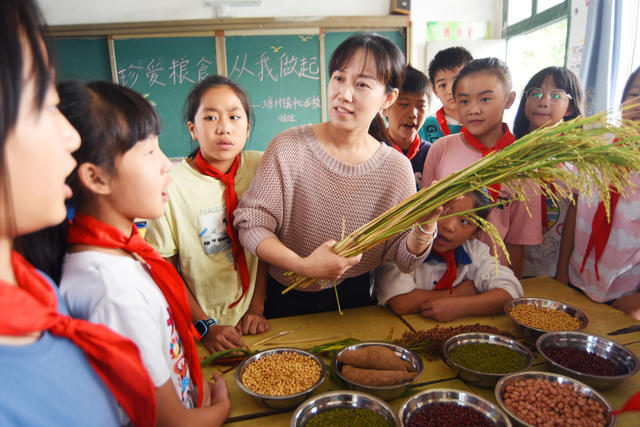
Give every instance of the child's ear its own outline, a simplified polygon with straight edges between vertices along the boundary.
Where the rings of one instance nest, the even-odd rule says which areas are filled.
[[[194,123],[190,121],[188,121],[187,124],[188,129],[192,138],[192,140],[197,141],[197,134],[196,132]]]
[[[399,93],[399,89],[398,88],[394,88],[393,90],[388,92],[386,96],[384,104],[382,106],[382,110],[384,110],[390,107],[395,102],[397,98]]]
[[[85,162],[78,167],[78,177],[81,183],[92,192],[101,195],[107,195],[111,193],[110,176],[103,168],[92,163]]]
[[[507,98],[507,102],[505,108],[506,109],[510,108],[513,104],[515,100],[516,95],[515,91],[511,91],[508,96]]]

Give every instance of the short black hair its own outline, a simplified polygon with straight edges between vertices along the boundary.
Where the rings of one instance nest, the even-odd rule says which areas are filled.
[[[469,75],[482,72],[492,73],[499,79],[508,93],[512,90],[512,81],[511,74],[507,65],[505,62],[497,58],[491,57],[476,59],[469,62],[463,67],[453,83],[452,90],[453,95],[455,98],[455,92],[457,85],[462,78]]]
[[[473,60],[473,57],[469,51],[463,47],[459,46],[439,50],[429,64],[428,69],[428,76],[431,83],[433,86],[435,83],[435,75],[440,71],[445,70],[449,70],[460,67]]]
[[[473,200],[473,209],[477,208],[486,207],[486,208],[473,212],[479,217],[486,220],[491,209],[492,208],[488,206],[493,203],[492,199],[488,196],[488,189],[486,193],[480,190],[473,190],[467,193]]]
[[[407,93],[416,94],[427,97],[430,101],[431,93],[431,85],[426,75],[408,64],[406,71],[400,90],[400,93]]]
[[[640,67],[638,67],[629,77],[627,81],[623,90],[621,101],[621,103],[625,101],[631,88],[634,81],[640,73]]]

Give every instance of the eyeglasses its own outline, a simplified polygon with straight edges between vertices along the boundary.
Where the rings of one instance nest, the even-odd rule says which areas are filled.
[[[547,97],[551,103],[557,103],[565,98],[572,99],[571,95],[567,94],[564,90],[560,89],[554,89],[547,93],[545,93],[541,88],[533,87],[526,90],[526,96],[528,99],[539,100],[543,99],[543,97]]]

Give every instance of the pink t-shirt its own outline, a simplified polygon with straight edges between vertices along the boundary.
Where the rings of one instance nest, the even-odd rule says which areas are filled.
[[[513,201],[505,205],[492,208],[489,214],[488,219],[497,229],[504,242],[509,244],[536,245],[542,243],[542,231],[539,193],[531,189],[532,198],[527,204],[530,212],[527,212],[527,206],[522,201]],[[429,150],[424,166],[421,188],[429,186],[433,180],[442,180],[452,173],[465,168],[482,157],[481,153],[469,145],[465,140],[463,134],[459,133],[443,137],[436,141]],[[493,245],[490,237],[483,232],[478,238],[489,245],[493,254]],[[513,199],[506,186],[502,186],[500,199]],[[506,258],[500,249],[498,251],[498,256],[502,264],[506,265]]]
[[[612,218],[612,229],[606,246],[598,263],[599,280],[596,276],[594,264],[595,248],[591,252],[585,264],[584,271],[580,271],[586,249],[591,233],[592,222],[598,205],[597,201],[589,203],[583,196],[578,199],[577,206],[574,247],[569,264],[569,279],[573,285],[580,288],[592,299],[599,302],[610,301],[640,291],[640,189],[640,176],[635,172],[630,180],[635,187],[633,193],[619,199],[615,212]]]

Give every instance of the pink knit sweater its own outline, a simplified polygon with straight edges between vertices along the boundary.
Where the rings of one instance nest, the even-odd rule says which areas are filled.
[[[394,149],[383,144],[370,159],[356,166],[346,165],[336,160],[321,145],[309,124],[289,129],[276,136],[268,146],[250,188],[244,194],[235,213],[234,225],[239,231],[240,243],[254,255],[259,243],[266,238],[277,237],[286,246],[302,257],[306,257],[318,246],[330,239],[341,240],[343,217],[346,224],[345,235],[378,216],[415,192],[415,181],[409,160]],[[406,249],[407,232],[364,253],[361,262],[346,271],[338,281],[357,276],[373,270],[384,260],[394,260],[402,271],[410,271],[427,257],[428,250],[420,256],[415,256]],[[269,273],[282,284],[289,283],[282,270],[270,264]],[[331,281],[309,286],[305,291],[317,291],[333,285]]]

